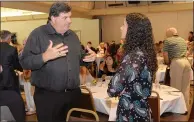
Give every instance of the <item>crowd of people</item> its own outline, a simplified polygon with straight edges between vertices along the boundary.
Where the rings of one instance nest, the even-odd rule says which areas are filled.
[[[107,42],[101,42],[97,48],[92,47],[92,42],[89,41],[86,46],[80,45],[80,41],[75,33],[69,29],[71,24],[71,6],[60,2],[56,2],[51,6],[48,19],[47,24],[34,29],[30,34],[27,40],[24,41],[22,46],[17,43],[16,35],[6,30],[2,30],[0,34],[1,39],[0,48],[0,96],[0,106],[8,106],[17,122],[25,122],[25,106],[21,96],[18,77],[15,70],[21,71],[20,77],[24,84],[24,88],[26,100],[27,115],[36,113],[39,122],[45,122],[66,121],[66,116],[68,111],[71,107],[75,107],[81,93],[80,84],[84,84],[92,81],[97,78],[102,78],[104,75],[112,77],[108,87],[107,92],[110,97],[120,97],[117,112],[117,121],[151,121],[151,111],[148,102],[148,98],[151,94],[152,88],[152,84],[155,80],[155,75],[158,68],[157,56],[164,57],[164,63],[170,66],[171,86],[176,88],[183,93],[188,108],[189,105],[188,101],[189,95],[189,73],[191,66],[186,57],[193,54],[193,32],[189,33],[188,41],[186,41],[178,35],[176,28],[169,28],[166,32],[166,39],[155,44],[154,43],[151,23],[148,17],[140,13],[131,13],[127,15],[121,28],[121,39],[119,44],[116,44],[115,41]],[[99,67],[96,62],[96,57],[100,59]],[[137,111],[137,108],[141,108],[142,111]],[[129,106],[132,102],[134,106]]]

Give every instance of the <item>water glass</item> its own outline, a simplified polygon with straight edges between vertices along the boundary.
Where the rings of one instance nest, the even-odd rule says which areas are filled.
[[[155,82],[154,86],[156,91],[160,91],[160,87],[161,89],[160,84],[158,80],[155,80]]]
[[[91,82],[86,82],[86,87],[90,89],[91,87]]]

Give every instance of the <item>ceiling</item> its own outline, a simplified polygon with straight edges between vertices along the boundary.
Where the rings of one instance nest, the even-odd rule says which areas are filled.
[[[1,17],[7,17],[16,16],[31,15],[45,14],[46,13],[40,12],[28,11],[26,10],[14,9],[1,7]]]
[[[73,1],[69,1],[65,2],[68,3],[72,8],[73,17],[81,17],[90,18],[94,16],[105,15],[125,14],[129,13],[130,12],[159,12],[166,11],[185,10],[189,10],[193,9],[193,4],[191,0],[187,0],[183,1],[183,0],[182,1],[159,3],[153,3],[146,1],[142,1],[138,4],[130,4],[126,1],[95,1],[97,2],[91,1],[83,1],[85,2],[79,1],[77,2]],[[14,13],[14,11],[16,16],[17,14],[15,13],[32,14],[37,14],[48,13],[50,6],[55,2],[43,2],[45,1],[37,2],[32,2],[34,1],[26,2],[17,1],[15,2],[1,2],[1,13],[3,12],[5,13],[0,15],[3,17],[2,15],[9,15],[5,12],[10,12]],[[37,12],[41,12],[42,13],[37,13]]]

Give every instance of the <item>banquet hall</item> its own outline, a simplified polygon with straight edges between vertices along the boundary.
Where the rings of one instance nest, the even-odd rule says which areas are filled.
[[[71,8],[71,23],[70,28],[79,40],[81,45],[82,52],[84,56],[92,52],[96,53],[95,60],[79,67],[79,75],[81,94],[81,98],[76,101],[78,107],[73,107],[68,111],[66,121],[116,121],[117,116],[117,112],[120,96],[116,97],[111,97],[107,94],[107,90],[112,78],[116,76],[117,71],[123,62],[124,50],[126,42],[125,39],[121,38],[121,31],[120,29],[127,14],[132,13],[141,13],[148,17],[152,25],[153,41],[153,46],[156,54],[157,64],[157,70],[154,77],[155,80],[152,83],[151,95],[147,99],[152,112],[151,117],[153,122],[158,122],[163,121],[167,122],[174,121],[194,121],[194,107],[193,102],[194,96],[194,81],[193,77],[194,55],[193,13],[193,1],[189,0],[179,1],[172,1],[63,1],[63,3],[68,4]],[[7,31],[11,32],[11,41],[9,45],[17,49],[18,59],[22,54],[25,46],[33,30],[42,25],[48,24],[49,10],[54,1],[42,1],[38,2],[34,1],[8,1],[1,1],[1,31]],[[172,68],[166,61],[165,53],[167,49],[166,45],[168,40],[167,35],[168,28],[174,28],[177,30],[176,34],[185,40],[186,50],[184,58],[188,60],[190,67],[188,81],[189,85],[187,87],[188,93],[183,93],[182,90],[173,85],[172,74],[172,70],[176,77],[179,77]],[[25,109],[25,121],[31,121],[35,122],[39,120],[37,118],[36,103],[34,99],[34,94],[36,90],[34,84],[31,84],[32,73],[38,69],[30,70],[23,69],[23,71],[15,70],[14,71],[17,77],[16,79]],[[15,116],[12,112],[7,104],[2,105],[0,100],[0,121],[17,121]],[[80,116],[74,116],[75,111],[79,112]],[[3,40],[3,35],[1,32],[1,40]],[[71,51],[77,50],[75,45],[75,47]],[[187,83],[181,82],[182,86]],[[1,91],[1,80],[0,82],[0,93]],[[169,47],[168,52],[171,48],[173,47]],[[0,69],[2,64],[0,63]]]

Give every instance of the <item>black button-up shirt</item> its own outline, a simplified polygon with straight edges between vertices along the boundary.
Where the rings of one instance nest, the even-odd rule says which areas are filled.
[[[28,39],[24,49],[20,58],[20,62],[23,68],[26,69],[32,70],[32,74],[31,79],[32,85],[49,90],[56,91],[62,91],[66,89],[71,89],[78,88],[80,84],[79,73],[80,69],[81,53],[81,47],[80,42],[77,36],[73,31],[69,30],[63,35],[57,33],[50,23],[49,24],[41,26],[32,31]],[[49,40],[53,41],[53,46],[57,45],[55,44],[63,43],[68,46],[68,52],[66,56],[51,60],[45,63],[43,62],[42,55],[45,52],[49,45]]]

